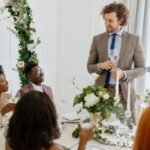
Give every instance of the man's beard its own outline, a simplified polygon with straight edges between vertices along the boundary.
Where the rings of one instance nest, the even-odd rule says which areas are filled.
[[[106,31],[109,32],[116,32],[114,31],[118,30],[113,27],[106,27]]]

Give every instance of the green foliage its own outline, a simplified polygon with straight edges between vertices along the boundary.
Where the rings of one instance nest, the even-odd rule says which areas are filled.
[[[109,119],[112,112],[116,114],[116,117],[123,121],[126,119],[125,114],[123,109],[119,104],[115,102],[115,99],[109,94],[109,90],[108,92],[107,89],[101,87],[91,86],[87,85],[89,86],[83,88],[79,94],[75,96],[74,100],[73,105],[74,106],[78,104],[82,104],[82,108],[86,109],[90,114],[93,114],[93,118],[95,115],[95,120],[97,123],[97,127],[94,134],[94,139],[102,143],[105,143],[107,139],[102,137],[102,133],[112,134],[115,133],[116,128],[112,125],[104,126],[102,122],[103,120],[107,120]],[[76,128],[73,132],[73,137],[78,137],[79,133],[78,134],[79,130],[77,129]],[[76,88],[75,82],[73,82]],[[90,120],[87,121],[90,122]],[[88,106],[87,104],[88,101]],[[93,102],[94,101],[96,102]]]
[[[29,82],[28,81],[26,76],[24,72],[24,67],[26,63],[31,62],[38,62],[37,54],[36,54],[34,50],[39,43],[40,43],[40,39],[35,37],[34,37],[36,32],[32,16],[32,11],[27,2],[27,0],[8,0],[4,7],[9,13],[10,15],[9,19],[12,19],[12,21],[14,25],[14,29],[8,29],[11,31],[15,34],[19,41],[19,51],[18,49],[19,55],[17,65],[17,72],[18,70],[21,86],[22,86]]]
[[[72,133],[72,137],[77,138],[79,137],[79,128],[76,128]]]
[[[115,99],[117,98],[113,98],[107,89],[101,87],[93,86],[94,85],[88,86],[84,87],[81,91],[75,83],[75,78],[72,83],[75,87],[80,90],[80,93],[79,94],[75,96],[73,104],[73,106],[79,105],[80,103],[82,108],[79,110],[83,110],[85,109],[89,112],[90,116],[90,119],[86,119],[81,117],[81,127],[83,126],[84,128],[84,123],[88,123],[92,125],[95,124],[96,126],[96,128],[94,134],[94,140],[95,140],[101,143],[110,143],[110,141],[103,137],[105,137],[104,134],[113,134],[117,132],[118,126],[114,125],[108,124],[107,123],[107,119],[109,124],[109,119],[111,115],[111,113],[114,113],[116,116],[121,122],[122,123],[126,125],[128,129],[132,130],[133,127],[132,120],[129,115],[130,115],[129,112],[124,112],[124,110],[122,106],[118,103],[120,101]],[[76,128],[73,132],[72,136],[77,138],[79,135],[79,130],[77,129]]]
[[[104,133],[112,134],[115,133],[115,129],[116,130],[114,126],[110,125],[107,127],[106,126]]]
[[[101,135],[102,131],[103,130],[97,130],[97,131],[94,135],[94,139],[99,142],[101,143],[105,143],[107,139],[102,137]]]
[[[122,108],[117,105],[118,106],[114,106],[112,110],[112,112],[114,112],[115,113],[117,118],[118,118],[122,121],[124,121],[125,117],[126,119],[125,113],[123,109],[124,108]]]
[[[101,87],[92,86],[88,86],[84,88],[83,88],[82,92],[78,95],[76,95],[74,99],[73,106],[78,105],[76,104],[82,103],[83,107],[83,108],[87,109],[88,112],[92,113],[96,112],[100,112],[102,115],[103,119],[105,119],[109,118],[110,114],[110,111],[111,113],[113,106],[114,108],[114,102],[115,102],[113,98],[113,97],[110,96],[108,91],[105,89]],[[84,104],[86,103],[85,98],[87,95],[92,94],[93,92],[95,96],[99,97],[99,102],[97,104],[90,107],[88,107]],[[104,95],[106,94],[110,97],[107,99],[105,99]]]
[[[99,128],[96,129],[94,135],[94,139],[99,142],[101,143],[105,143],[107,139],[102,137],[102,135],[101,137],[102,133],[112,134],[115,133],[116,130],[114,126],[110,125],[108,126],[104,126],[101,122],[101,126],[100,124]]]

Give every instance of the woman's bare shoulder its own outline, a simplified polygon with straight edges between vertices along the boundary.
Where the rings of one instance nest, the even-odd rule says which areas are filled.
[[[48,150],[64,150],[61,146],[57,144],[53,144]]]

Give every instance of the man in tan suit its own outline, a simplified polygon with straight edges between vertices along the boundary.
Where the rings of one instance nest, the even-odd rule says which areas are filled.
[[[38,65],[37,63],[32,62],[28,64],[25,67],[25,72],[29,81],[29,83],[25,85],[17,92],[17,96],[22,96],[30,91],[34,90],[46,93],[51,99],[52,100],[53,100],[53,96],[52,91],[50,87],[44,84],[41,83],[44,81],[44,74],[42,70]]]
[[[145,67],[143,51],[142,47],[141,42],[138,36],[128,32],[123,31],[123,27],[127,24],[129,16],[129,12],[127,8],[124,4],[120,3],[114,3],[116,2],[107,5],[103,8],[101,13],[104,19],[106,30],[104,33],[94,36],[90,51],[88,60],[87,64],[87,68],[89,73],[96,73],[101,75],[95,84],[98,86],[102,86],[106,88],[108,88],[108,90],[112,91],[112,95],[114,96],[116,80],[116,76],[118,69],[119,71],[119,78],[121,98],[121,102],[125,110],[126,110],[127,102],[127,94],[128,82],[131,82],[131,106],[132,116],[135,123],[134,112],[135,93],[132,81],[136,78],[143,75],[145,72]],[[115,40],[113,39],[114,37],[115,35]],[[108,74],[109,72],[109,76],[108,78]]]

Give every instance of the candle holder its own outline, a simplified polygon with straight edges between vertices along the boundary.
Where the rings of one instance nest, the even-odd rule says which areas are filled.
[[[127,111],[129,110],[125,111],[125,115],[127,119],[131,118],[131,111]]]
[[[126,125],[127,125],[129,129],[133,129],[133,127],[134,123],[133,125],[132,112],[128,110],[126,111],[125,112],[126,121]]]
[[[116,104],[118,104],[120,100],[120,96],[115,96],[114,99]]]

